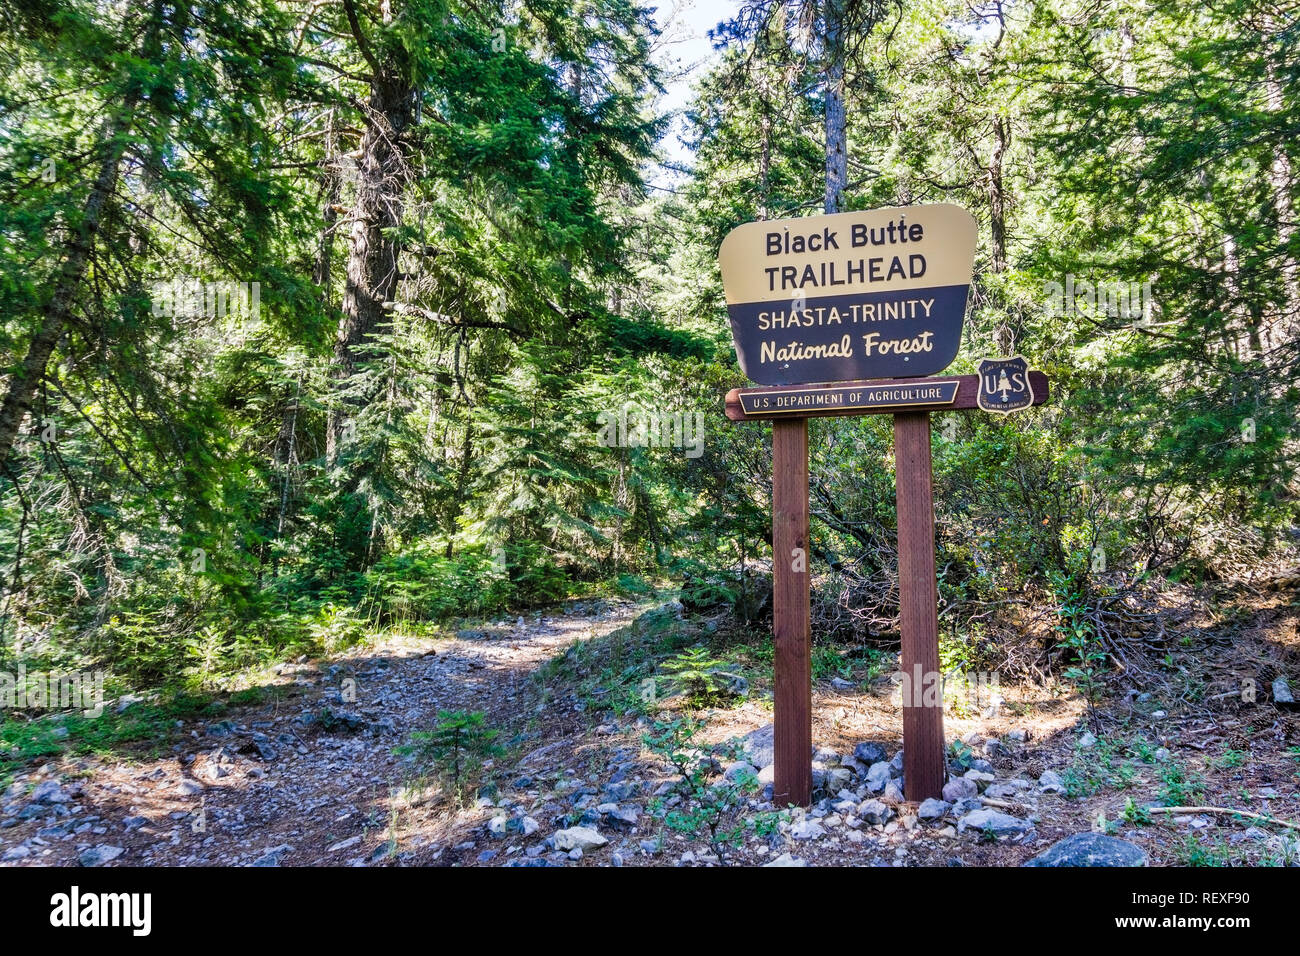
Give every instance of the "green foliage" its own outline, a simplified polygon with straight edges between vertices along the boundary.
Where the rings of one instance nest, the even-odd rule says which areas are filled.
[[[439,710],[437,723],[429,730],[412,733],[410,744],[395,749],[397,753],[411,758],[421,771],[429,772],[439,779],[454,801],[464,802],[468,789],[475,785],[486,761],[503,751],[494,742],[499,732],[486,726],[484,713],[478,712],[450,711]]]
[[[660,665],[662,670],[668,673],[673,686],[686,696],[694,706],[706,706],[723,695],[727,685],[727,676],[720,673],[725,666],[725,662],[710,656],[705,647],[695,647],[683,651]]]
[[[689,717],[655,722],[651,731],[642,737],[646,747],[675,768],[679,777],[675,789],[682,799],[676,807],[667,808],[662,798],[655,798],[650,807],[651,812],[662,811],[665,827],[694,838],[706,835],[712,849],[724,860],[729,849],[739,847],[744,841],[747,829],[761,828],[770,833],[780,823],[776,817],[768,817],[761,820],[737,821],[734,812],[743,805],[744,797],[758,790],[757,778],[751,774],[731,782],[714,785],[711,781],[710,761],[703,756],[695,738],[702,724]]]

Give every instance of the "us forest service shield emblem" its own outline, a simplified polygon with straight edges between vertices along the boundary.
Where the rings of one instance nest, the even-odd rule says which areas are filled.
[[[1005,414],[1031,407],[1035,398],[1029,378],[1029,365],[1023,357],[981,359],[978,364],[979,387],[977,394],[977,406],[985,411]]]

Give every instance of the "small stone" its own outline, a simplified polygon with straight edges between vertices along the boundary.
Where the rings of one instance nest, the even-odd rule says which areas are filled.
[[[181,796],[193,796],[204,792],[204,787],[196,781],[187,778],[182,780],[176,787],[177,794]]]
[[[964,832],[970,828],[982,833],[990,832],[998,836],[1028,832],[1034,828],[1033,823],[990,808],[983,808],[967,814],[958,821],[958,832]]]
[[[281,858],[293,848],[285,844],[267,850],[264,854],[252,863],[251,865],[255,867],[279,867]]]
[[[859,761],[869,766],[885,759],[886,751],[883,745],[875,742],[861,742],[854,747],[854,757]]]
[[[917,816],[923,820],[937,820],[942,818],[948,811],[952,807],[950,803],[933,798],[928,798],[919,805]]]
[[[568,853],[568,859],[575,861],[581,860],[583,856],[583,851],[581,847],[574,846]]]
[[[1019,728],[1008,731],[1005,735],[1005,739],[1016,744],[1024,744],[1028,739],[1028,731],[1024,729]]]
[[[1295,700],[1286,677],[1279,677],[1272,682],[1272,695],[1275,704],[1282,705],[1295,705]]]
[[[1154,759],[1158,762],[1166,762],[1170,759],[1171,753],[1166,747],[1160,747],[1153,754]]]
[[[988,786],[985,791],[985,795],[993,799],[1005,800],[1014,798],[1018,795],[1018,791],[1015,787],[1008,783],[995,783]]]
[[[865,800],[858,808],[857,813],[868,825],[884,825],[894,815],[894,811],[881,800]]]
[[[1022,864],[1031,867],[1139,867],[1148,865],[1147,853],[1134,843],[1113,837],[1094,833],[1077,833],[1064,839]]]
[[[892,777],[892,768],[888,762],[878,761],[870,766],[866,778],[866,783],[869,790],[875,794],[883,791]]]
[[[899,780],[891,780],[887,785],[882,796],[883,799],[897,803],[902,803],[905,799],[904,792]]]
[[[942,796],[944,801],[952,803],[965,798],[972,798],[978,796],[978,787],[975,781],[964,777],[954,779],[947,782],[942,789]]]
[[[774,726],[770,723],[753,731],[741,739],[741,748],[750,763],[758,767],[765,767],[774,763]]]
[[[79,853],[79,861],[82,866],[89,867],[97,867],[109,862],[122,855],[124,850],[120,847],[105,845],[100,845]]]
[[[841,767],[837,767],[831,769],[826,772],[825,787],[828,791],[837,792],[846,788],[852,783],[854,775],[852,771],[847,768]]]
[[[327,852],[338,852],[359,845],[362,839],[361,835],[357,835],[338,842],[332,845],[328,848]]]
[[[32,791],[31,798],[32,803],[45,804],[49,805],[66,803],[71,799],[57,781],[49,780],[41,783]]]
[[[1038,780],[1040,793],[1065,793],[1066,789],[1062,778],[1057,772],[1049,769],[1044,771],[1040,776]]]
[[[825,834],[825,829],[815,820],[804,818],[794,823],[789,830],[791,838],[798,840],[811,840],[819,838]]]
[[[1085,732],[1077,741],[1078,748],[1083,749],[1092,749],[1097,743],[1097,737],[1090,732]]]
[[[809,864],[801,858],[794,857],[789,853],[785,853],[763,865],[765,867],[807,867]]]
[[[757,774],[757,768],[745,761],[737,761],[727,766],[722,778],[729,784],[738,784],[747,779],[755,778]]]
[[[576,848],[585,850],[602,846],[608,843],[608,839],[592,828],[579,826],[557,831],[552,838],[554,844],[557,850],[570,851]]]

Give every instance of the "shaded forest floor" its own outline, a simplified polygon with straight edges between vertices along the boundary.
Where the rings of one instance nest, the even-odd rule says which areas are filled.
[[[1285,821],[1300,821],[1300,714],[1274,705],[1264,684],[1255,702],[1218,694],[1225,658],[1266,661],[1295,675],[1300,658],[1300,613],[1291,590],[1242,592],[1227,605],[1184,613],[1167,636],[1166,678],[1109,698],[1090,719],[1085,702],[1069,686],[999,685],[997,707],[986,699],[952,702],[945,714],[946,736],[979,794],[961,813],[982,805],[1017,822],[962,827],[956,814],[920,821],[915,804],[867,786],[854,747],[876,745],[888,761],[901,747],[901,716],[885,666],[852,661],[815,686],[814,736],[820,772],[845,787],[807,814],[773,807],[741,764],[765,762],[734,742],[771,723],[770,667],[760,650],[721,644],[713,622],[684,615],[676,602],[589,600],[518,618],[465,626],[442,640],[385,635],[332,659],[281,664],[210,712],[178,720],[157,741],[93,755],[48,757],[19,766],[0,802],[0,855],[6,865],[663,865],[789,862],[855,865],[1018,865],[1072,833],[1103,830],[1139,846],[1153,864],[1300,864],[1300,831],[1228,814],[1151,812],[1151,806],[1213,806]],[[449,799],[447,785],[396,749],[436,722],[439,711],[482,712],[502,748],[479,773],[479,798]],[[680,696],[644,704],[644,681],[670,653],[709,641],[748,685],[744,698],[692,712]],[[658,721],[691,713],[702,725],[686,745],[705,768],[692,787],[645,739]],[[736,785],[718,789],[724,767]]]

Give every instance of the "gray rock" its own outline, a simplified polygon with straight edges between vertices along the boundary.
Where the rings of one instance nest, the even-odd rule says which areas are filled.
[[[746,761],[737,761],[727,766],[723,774],[723,779],[730,784],[738,784],[757,776],[758,771],[756,767]]]
[[[637,824],[640,814],[640,808],[633,806],[622,806],[615,804],[602,804],[596,808],[606,821],[613,825],[631,827]]]
[[[977,787],[985,787],[995,782],[996,777],[991,773],[973,769],[967,771],[963,776],[964,779],[974,782]]]
[[[1148,865],[1147,853],[1134,843],[1113,837],[1095,833],[1077,833],[1058,842],[1048,849],[1027,861],[1023,866],[1040,867],[1139,867]]]
[[[258,867],[279,867],[281,858],[291,850],[292,846],[283,844],[268,850],[260,857],[251,864],[251,866]]]
[[[976,810],[980,809],[983,805],[979,797],[967,797],[954,802],[951,812],[951,816],[955,819],[959,819],[964,816]]]
[[[869,766],[885,759],[886,755],[885,747],[877,742],[859,742],[854,749],[854,757],[859,761]]]
[[[995,783],[988,786],[985,791],[985,795],[993,799],[997,799],[1002,800],[1011,799],[1017,796],[1019,791],[1014,786],[1009,783]]]
[[[109,862],[122,855],[124,851],[121,847],[101,845],[82,851],[79,855],[79,863],[85,867],[97,867]]]
[[[858,777],[864,777],[870,767],[852,755],[847,755],[841,758],[840,762],[842,766],[850,770]]]
[[[801,858],[793,857],[790,853],[785,853],[762,866],[766,867],[807,867],[809,864]]]
[[[904,752],[901,748],[894,756],[890,762],[891,768],[896,772],[902,772],[904,765]]]
[[[818,747],[814,749],[812,760],[828,765],[834,765],[840,762],[839,754],[835,751],[825,747]]]
[[[68,802],[71,798],[56,781],[51,780],[40,783],[32,792],[30,800],[34,803],[50,805]]]
[[[957,778],[947,782],[942,789],[943,800],[952,803],[965,798],[972,798],[978,796],[978,787],[975,781],[965,778]]]
[[[1005,739],[1010,742],[1016,744],[1024,744],[1028,739],[1028,730],[1017,728],[1007,732]]]
[[[774,764],[770,764],[758,772],[758,782],[762,785],[774,784]]]
[[[1171,753],[1166,747],[1160,747],[1153,754],[1154,759],[1159,762],[1166,762],[1170,759]]]
[[[140,828],[148,824],[149,820],[145,816],[134,815],[123,818],[122,823],[123,827],[129,832]]]
[[[815,820],[804,818],[792,823],[789,833],[792,838],[798,840],[811,840],[819,838],[825,834],[825,829]]]
[[[883,791],[892,777],[892,769],[889,763],[882,761],[870,765],[866,778],[867,787],[871,792],[876,793]]]
[[[1044,771],[1038,780],[1040,793],[1064,793],[1066,790],[1063,780],[1057,772],[1049,769]]]
[[[181,796],[191,796],[203,793],[204,787],[196,781],[188,779],[183,779],[178,785],[176,789],[177,794]]]
[[[828,791],[837,792],[848,787],[852,784],[854,777],[853,772],[847,768],[841,767],[837,767],[831,769],[826,772],[826,781],[825,786]]]
[[[774,762],[774,726],[770,723],[749,733],[741,739],[741,748],[752,765],[759,767],[766,767]]]
[[[1086,732],[1077,740],[1077,746],[1081,749],[1092,749],[1097,743],[1097,737],[1090,732]]]
[[[899,779],[889,781],[882,795],[884,799],[897,803],[901,803],[905,800],[904,791]]]
[[[1272,682],[1272,694],[1274,702],[1281,705],[1292,705],[1296,703],[1293,694],[1285,677],[1279,677]]]
[[[893,810],[882,801],[873,799],[865,801],[858,807],[858,815],[867,823],[873,825],[882,825],[888,822],[894,814]]]
[[[950,803],[933,798],[928,798],[920,804],[917,813],[918,818],[922,820],[937,820],[942,818],[948,811],[952,807]]]
[[[576,848],[584,850],[600,847],[608,843],[607,839],[596,830],[588,827],[579,826],[557,831],[552,838],[556,849],[567,852]]]
[[[958,821],[958,833],[971,829],[982,833],[989,832],[997,836],[1024,833],[1035,828],[1033,823],[990,808],[983,808],[967,814]]]

